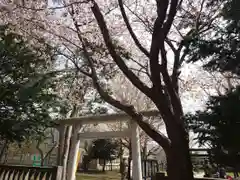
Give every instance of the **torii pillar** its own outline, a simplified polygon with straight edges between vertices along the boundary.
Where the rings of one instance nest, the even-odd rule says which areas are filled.
[[[138,124],[132,120],[131,123],[131,139],[132,157],[132,176],[133,180],[141,180],[142,178],[142,174],[141,157],[140,142],[139,131]]]

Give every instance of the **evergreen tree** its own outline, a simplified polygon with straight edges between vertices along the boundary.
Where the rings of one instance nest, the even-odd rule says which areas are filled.
[[[52,55],[51,50],[48,49],[43,51],[39,48],[35,48],[32,46],[19,35],[11,32],[11,30],[6,26],[1,26],[0,29],[0,138],[10,141],[22,141],[30,136],[39,135],[44,132],[45,129],[54,125],[54,120],[52,116],[54,113],[58,113],[62,110],[62,106],[58,97],[54,92],[55,85],[50,76],[53,75],[45,73],[49,66],[49,61],[52,60]]]
[[[105,171],[106,162],[109,161],[116,159],[119,153],[119,146],[116,142],[109,139],[98,139],[94,141],[93,142],[92,151],[93,157],[91,158],[96,159],[103,160],[102,167],[103,165],[103,169],[101,170]]]
[[[198,133],[198,139],[201,144],[204,145],[208,144],[210,147],[209,153],[212,161],[220,165],[223,165],[231,167],[239,171],[240,163],[240,141],[239,143],[240,135],[240,99],[240,86],[235,89],[230,91],[224,95],[216,96],[212,96],[208,102],[205,111],[200,111],[193,115],[188,115],[187,118],[189,121],[190,127],[194,132]]]
[[[239,116],[240,118],[240,86],[229,88],[225,94],[211,97],[207,103],[205,111],[199,111],[192,115],[186,115],[186,118],[190,123],[189,127],[198,133],[198,139],[201,144],[210,145],[210,151],[209,151],[211,159],[218,164],[233,167],[235,172],[239,171],[240,163],[239,165],[240,157],[240,144],[239,142],[240,134],[239,130],[240,126]],[[240,1],[236,0],[219,0],[221,1],[208,0],[208,7],[215,6],[220,3],[222,8],[219,11],[217,18],[219,21],[212,26],[205,35],[200,36],[196,35],[186,40],[186,44],[189,45],[189,62],[193,62],[201,60],[204,64],[204,68],[209,71],[216,71],[231,74],[238,78],[240,74]]]

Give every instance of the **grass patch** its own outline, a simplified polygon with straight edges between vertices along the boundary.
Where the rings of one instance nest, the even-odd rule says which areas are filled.
[[[234,173],[232,172],[227,172],[226,174],[232,177],[234,177]]]
[[[95,173],[90,172],[92,173],[77,173],[77,175],[76,180],[120,180],[121,178],[120,179],[120,174],[116,172],[112,171],[108,172],[102,173],[99,172]]]

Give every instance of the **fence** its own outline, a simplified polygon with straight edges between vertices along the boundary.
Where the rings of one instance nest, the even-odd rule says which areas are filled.
[[[8,179],[15,180],[23,179],[34,180],[56,180],[61,179],[61,175],[62,169],[61,167],[51,167],[47,168],[37,167],[19,166],[9,165],[0,165],[0,180],[10,180]]]
[[[166,174],[164,173],[156,173],[154,177],[153,176],[153,180],[168,180],[168,177],[164,175]],[[196,180],[223,180],[225,179],[215,178],[193,178]]]

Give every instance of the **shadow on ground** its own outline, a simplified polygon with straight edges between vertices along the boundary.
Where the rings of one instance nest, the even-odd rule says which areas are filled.
[[[120,179],[120,174],[118,172],[114,171],[100,172],[102,171],[90,171],[86,173],[80,172],[77,173],[77,177],[76,180],[120,180],[121,178]]]

